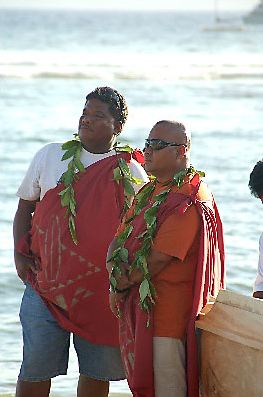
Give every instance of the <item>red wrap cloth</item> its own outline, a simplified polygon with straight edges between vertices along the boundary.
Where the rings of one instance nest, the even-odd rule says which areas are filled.
[[[105,264],[107,251],[121,218],[124,200],[124,195],[122,183],[113,182],[113,171],[117,164],[118,155],[129,161],[131,154],[123,153],[106,158],[88,167],[83,173],[79,173],[79,178],[74,185],[75,196],[77,204],[77,214],[75,222],[78,241],[78,245],[74,244],[70,235],[68,227],[68,218],[65,214],[67,209],[61,207],[59,192],[65,188],[64,184],[60,184],[55,188],[48,191],[42,200],[37,205],[32,221],[32,228],[29,234],[22,239],[16,248],[20,252],[25,255],[32,255],[39,260],[42,270],[35,275],[30,273],[29,280],[33,287],[45,301],[54,316],[62,327],[94,343],[115,346],[119,345],[118,336],[118,325],[109,308],[108,297],[109,282]]]
[[[158,208],[156,233],[161,224],[173,213],[183,214],[189,206],[195,205],[201,217],[200,236],[200,245],[194,285],[194,296],[192,310],[187,330],[186,354],[187,360],[186,370],[187,376],[187,397],[199,397],[198,368],[197,345],[195,333],[195,321],[197,316],[208,301],[210,295],[216,296],[219,290],[225,287],[224,248],[222,226],[215,202],[197,201],[197,194],[201,181],[197,173],[190,182],[193,187],[193,194],[189,196],[178,192],[170,192],[166,201]],[[154,327],[146,328],[147,315],[139,306],[139,287],[133,289],[121,307],[122,313],[119,326],[121,350],[127,378],[134,397],[154,397],[153,351],[152,340]],[[129,263],[132,262],[135,252],[139,249],[140,241],[136,237],[145,230],[144,212],[152,205],[148,204],[132,222],[133,230],[125,245],[129,252]]]

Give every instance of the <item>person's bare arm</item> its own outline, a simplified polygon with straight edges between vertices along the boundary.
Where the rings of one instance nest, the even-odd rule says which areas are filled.
[[[263,291],[256,291],[253,293],[253,297],[256,298],[263,299]]]
[[[112,312],[115,316],[119,318],[121,314],[119,308],[119,304],[125,297],[128,293],[131,285],[125,272],[123,275],[117,278],[117,288],[119,291],[124,290],[124,292],[114,292],[110,290],[109,299],[109,305]],[[117,238],[114,238],[112,242],[109,247],[107,255],[106,263],[106,267],[110,276],[112,270],[113,264],[110,260],[110,257],[111,259],[113,253],[118,246],[117,242]]]
[[[155,276],[167,266],[173,259],[173,257],[168,255],[152,249],[147,259],[147,262],[148,268],[152,279]],[[138,269],[134,269],[130,274],[129,279],[131,283],[136,284],[141,282],[142,280],[142,272]]]
[[[127,272],[125,269],[125,264],[123,264],[123,270],[122,275],[115,275],[115,277],[117,282],[117,286],[116,286],[118,290],[125,290],[131,287],[131,283],[128,278]],[[106,262],[106,267],[108,271],[108,272],[110,276],[113,266],[113,262],[109,260],[111,259],[113,253],[118,247],[118,245],[117,238],[114,238],[108,249],[107,257]]]
[[[31,228],[32,213],[33,213],[35,209],[36,201],[29,201],[20,199],[18,205],[13,224],[14,248],[14,257],[17,273],[19,277],[22,281],[25,281],[30,268],[34,273],[38,270],[34,260],[31,258],[26,257],[16,251],[16,246],[18,242]]]
[[[107,254],[106,263],[106,267],[108,271],[109,275],[110,274],[112,270],[113,264],[110,260],[110,257],[111,259],[113,253],[117,247],[117,238],[114,238],[109,246]]]

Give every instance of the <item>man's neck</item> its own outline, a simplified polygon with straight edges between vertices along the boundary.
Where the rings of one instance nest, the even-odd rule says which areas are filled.
[[[107,153],[113,149],[114,147],[113,143],[111,143],[107,145],[83,145],[84,149],[89,152],[95,154],[102,154]]]
[[[187,165],[185,162],[184,166],[179,167],[171,171],[167,172],[163,172],[158,173],[158,172],[154,175],[159,183],[163,184],[167,183],[172,180],[173,177],[179,172],[183,170],[184,170],[189,167],[189,166],[188,162]]]

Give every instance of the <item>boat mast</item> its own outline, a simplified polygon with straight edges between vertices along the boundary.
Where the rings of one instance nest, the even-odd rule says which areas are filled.
[[[221,22],[220,21],[219,15],[218,0],[214,0],[214,15],[215,23]]]

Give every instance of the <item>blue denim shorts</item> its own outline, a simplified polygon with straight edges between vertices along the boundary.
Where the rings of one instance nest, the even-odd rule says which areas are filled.
[[[23,330],[23,360],[18,379],[25,381],[41,381],[50,379],[59,375],[64,375],[67,373],[70,341],[70,333],[59,326],[56,320],[52,315],[41,298],[28,283],[23,296],[20,311],[20,319]],[[73,343],[78,357],[79,367],[79,373],[95,379],[107,381],[124,379],[125,377],[120,355],[120,349],[113,347],[93,344],[73,333]]]

